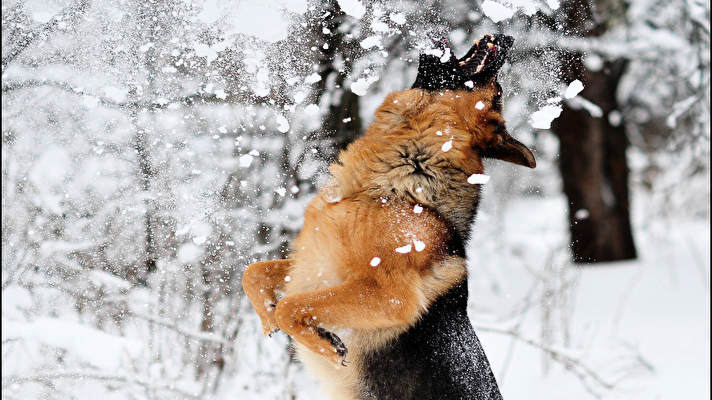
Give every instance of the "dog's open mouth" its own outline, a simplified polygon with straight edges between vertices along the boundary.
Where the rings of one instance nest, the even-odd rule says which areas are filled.
[[[431,90],[449,89],[453,90],[462,89],[469,90],[476,86],[486,84],[491,81],[505,62],[507,54],[514,41],[512,37],[498,34],[496,35],[486,35],[475,43],[463,57],[459,59],[447,56],[440,57],[430,52],[420,55],[418,75],[413,87]],[[446,38],[437,43],[438,50],[442,54],[454,54]]]
[[[481,39],[476,41],[469,51],[462,58],[458,60],[458,64],[463,73],[467,75],[474,75],[482,72],[487,67],[494,68],[498,71],[504,62],[507,52],[513,43],[513,38],[508,36],[500,35],[486,35]]]

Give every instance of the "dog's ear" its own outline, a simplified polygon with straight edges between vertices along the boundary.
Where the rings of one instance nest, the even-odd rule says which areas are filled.
[[[536,168],[536,161],[533,154],[530,149],[510,135],[503,127],[497,129],[495,135],[495,140],[480,151],[481,156],[510,162],[531,168]]]

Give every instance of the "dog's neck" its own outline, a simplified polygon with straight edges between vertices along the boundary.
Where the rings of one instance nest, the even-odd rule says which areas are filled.
[[[340,154],[339,161],[331,166],[333,181],[323,190],[334,199],[346,198],[358,193],[365,193],[376,201],[399,201],[430,208],[441,216],[452,228],[461,240],[465,240],[469,237],[472,223],[476,215],[480,194],[479,185],[468,184],[467,179],[471,172],[438,155],[437,150],[422,146],[416,141],[412,141],[374,146],[373,138],[364,137],[351,144],[348,149]]]

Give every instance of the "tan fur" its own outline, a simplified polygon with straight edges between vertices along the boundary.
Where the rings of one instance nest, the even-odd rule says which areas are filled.
[[[484,172],[480,152],[505,143],[495,130],[504,123],[492,103],[498,89],[493,84],[479,90],[430,92],[414,89],[394,93],[388,96],[376,112],[374,122],[363,137],[351,144],[331,167],[332,182],[321,190],[306,208],[304,227],[292,245],[291,260],[262,262],[251,265],[244,274],[243,286],[262,321],[265,332],[270,333],[277,326],[295,339],[299,358],[326,383],[332,397],[338,399],[356,399],[360,358],[394,338],[414,323],[437,297],[446,292],[466,276],[465,259],[448,255],[447,243],[454,237],[466,238],[479,196],[478,186],[467,183],[469,175]],[[318,328],[335,332],[348,348],[346,359],[352,363],[343,368],[345,358],[331,342],[317,333]],[[402,255],[396,249],[409,244],[412,251]],[[425,243],[425,249],[416,252],[415,241]],[[369,264],[374,257],[381,258],[380,264],[374,267]],[[443,151],[443,145],[451,140],[451,150]],[[278,303],[275,291],[282,291],[284,296]],[[486,106],[480,110],[474,106],[480,101]],[[422,212],[414,212],[415,205],[423,207]]]

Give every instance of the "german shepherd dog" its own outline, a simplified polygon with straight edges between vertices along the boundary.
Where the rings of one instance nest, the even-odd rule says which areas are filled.
[[[332,179],[306,207],[303,229],[292,244],[291,259],[254,262],[243,275],[243,287],[261,320],[265,335],[281,329],[295,340],[298,358],[319,378],[332,399],[424,400],[429,399],[502,399],[486,357],[467,317],[466,261],[464,247],[479,203],[480,185],[467,179],[484,173],[482,158],[495,158],[534,168],[535,160],[530,150],[507,133],[502,115],[501,89],[496,76],[514,39],[502,35],[486,36],[473,45],[464,57],[456,59],[445,39],[438,44],[438,48],[420,56],[417,79],[411,89],[389,94],[375,113],[375,119],[363,137],[349,145],[330,168]]]

